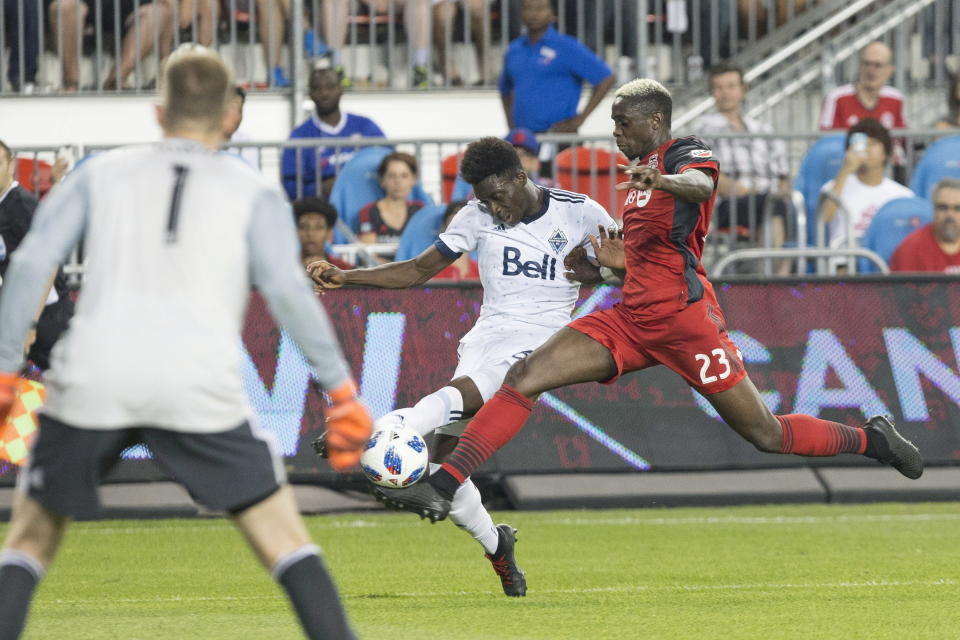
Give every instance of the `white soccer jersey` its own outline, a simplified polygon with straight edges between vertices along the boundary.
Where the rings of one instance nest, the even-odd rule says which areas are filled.
[[[55,347],[47,380],[48,397],[44,412],[72,426],[91,429],[148,426],[191,432],[213,432],[234,428],[252,415],[242,383],[240,335],[251,284],[258,286],[277,318],[298,342],[326,389],[343,382],[348,374],[325,314],[313,294],[299,260],[293,217],[280,192],[234,156],[212,152],[196,142],[169,139],[158,144],[117,150],[90,160],[50,193],[38,210],[32,229],[14,258],[0,300],[0,371],[16,370],[22,357],[19,345],[28,321],[21,316],[38,306],[29,300],[42,288],[45,269],[63,259],[82,235],[88,257],[84,285],[70,327]]]
[[[479,332],[515,332],[525,326],[533,330],[544,328],[555,331],[569,322],[578,296],[579,284],[564,277],[563,258],[577,246],[584,246],[590,256],[594,255],[588,236],[598,234],[598,225],[611,228],[616,224],[601,205],[584,195],[557,189],[544,189],[544,203],[541,211],[509,227],[481,210],[477,200],[471,201],[459,211],[434,245],[446,256],[455,257],[465,252],[477,251],[481,283],[485,292],[480,316],[475,326],[463,340]]]

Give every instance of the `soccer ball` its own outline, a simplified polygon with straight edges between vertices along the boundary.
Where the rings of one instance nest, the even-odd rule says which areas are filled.
[[[428,453],[425,441],[413,428],[400,424],[380,429],[373,433],[361,457],[361,468],[369,480],[375,484],[391,488],[405,487],[414,483],[427,473]]]

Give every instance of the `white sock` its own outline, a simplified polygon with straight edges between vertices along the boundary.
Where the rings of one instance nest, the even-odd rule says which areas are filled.
[[[499,533],[491,517],[483,505],[479,491],[471,479],[467,478],[455,492],[448,517],[454,524],[470,533],[483,547],[488,554],[495,554],[499,543]],[[431,474],[441,467],[438,463],[430,463]]]
[[[413,428],[423,436],[440,427],[461,419],[463,412],[463,400],[459,391],[453,387],[447,386],[421,399],[414,407],[397,409],[385,415],[376,421],[375,426],[379,428],[398,423],[402,423]]]
[[[333,49],[331,52],[331,61],[334,66],[338,66],[342,64],[342,49]]]
[[[413,61],[415,66],[426,66],[429,60],[429,56],[430,50],[427,48],[415,48],[413,51]]]

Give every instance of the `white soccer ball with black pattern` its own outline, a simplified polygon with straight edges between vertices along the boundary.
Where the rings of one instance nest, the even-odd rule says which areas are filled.
[[[411,485],[427,474],[428,453],[425,441],[413,428],[400,424],[377,430],[369,440],[361,458],[361,468],[369,480],[375,484],[391,488],[399,488]]]

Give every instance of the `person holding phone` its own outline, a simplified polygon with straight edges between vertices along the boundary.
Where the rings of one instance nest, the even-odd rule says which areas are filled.
[[[860,121],[848,130],[846,141],[847,150],[840,171],[835,179],[826,183],[821,191],[826,196],[820,210],[823,221],[828,224],[828,241],[831,248],[849,247],[848,233],[852,230],[857,245],[877,211],[884,204],[893,199],[914,196],[913,191],[884,175],[890,160],[893,144],[889,131],[878,121],[870,117]],[[846,256],[831,260],[831,270],[835,271],[848,261]]]

